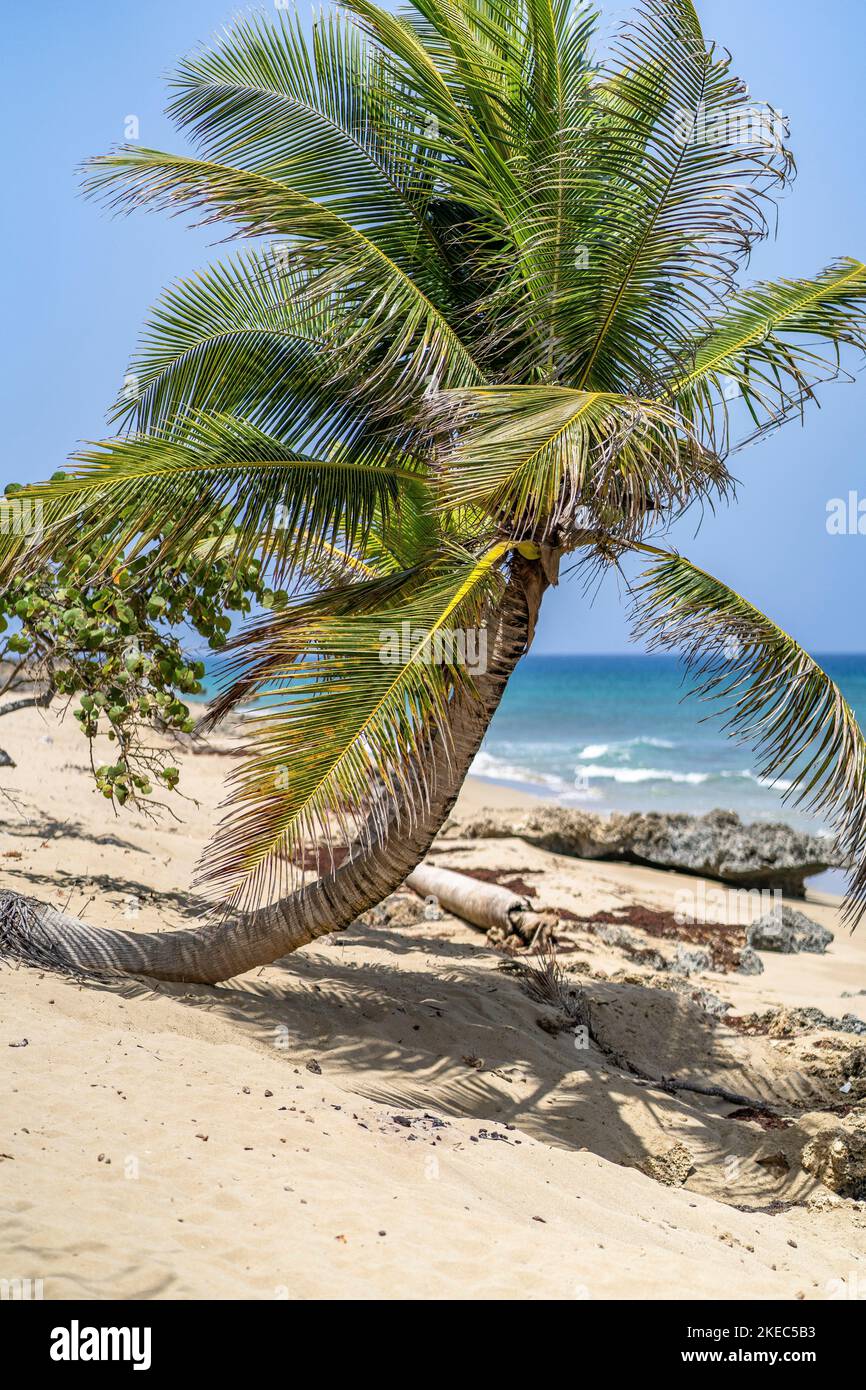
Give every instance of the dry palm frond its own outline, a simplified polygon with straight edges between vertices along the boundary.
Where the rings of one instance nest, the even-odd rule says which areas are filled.
[[[535,1002],[556,1009],[567,1018],[573,1026],[589,1028],[589,1006],[584,990],[574,987],[557,962],[555,950],[549,949],[536,958],[513,958],[501,963],[500,969],[518,978],[526,994]]]
[[[440,506],[453,508],[460,500],[476,502],[515,533],[545,537],[583,514],[581,529],[607,531],[624,537],[642,532],[648,511],[671,518],[703,493],[727,491],[731,481],[723,466],[692,439],[672,410],[655,402],[612,394],[538,385],[516,385],[440,393],[442,443],[437,466]]]

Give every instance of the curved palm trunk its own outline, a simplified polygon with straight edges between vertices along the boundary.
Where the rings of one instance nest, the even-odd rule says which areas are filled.
[[[488,617],[487,672],[474,678],[477,695],[456,697],[450,722],[451,747],[435,743],[426,777],[432,790],[428,804],[419,811],[393,812],[387,835],[372,847],[362,834],[342,865],[287,897],[251,913],[198,929],[139,934],[90,926],[49,906],[8,893],[0,895],[0,955],[83,973],[125,973],[176,981],[217,983],[283,957],[317,937],[346,926],[397,888],[420,862],[451,809],[514,667],[529,645],[546,580],[540,566],[517,558],[501,601]]]

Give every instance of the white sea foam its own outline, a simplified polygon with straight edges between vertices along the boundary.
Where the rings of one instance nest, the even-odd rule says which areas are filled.
[[[711,774],[695,772],[678,772],[666,769],[644,768],[624,768],[605,765],[593,764],[581,768],[581,773],[590,779],[612,780],[618,783],[636,783],[652,781],[665,781],[679,783],[700,784],[710,779]]]
[[[777,779],[768,778],[759,776],[750,771],[746,771],[743,775],[759,785],[766,788],[780,792],[784,792],[790,790],[794,785],[794,783],[781,778]]]
[[[580,760],[574,771],[588,783],[609,781],[623,786],[654,782],[697,786],[716,780],[746,781],[779,792],[787,791],[793,784],[783,780],[775,782],[760,777],[749,769],[717,771],[679,770],[668,768],[622,766],[585,759],[602,757],[616,748],[616,744],[586,745],[578,756]],[[600,793],[589,785],[576,788],[573,779],[527,766],[538,751],[534,745],[525,747],[526,761],[520,760],[520,745],[508,747],[518,755],[515,759],[498,756],[485,750],[479,751],[470,769],[471,775],[491,780],[546,789],[568,804],[598,797]],[[650,739],[631,742],[651,743]]]
[[[508,762],[481,749],[476,756],[470,768],[470,775],[500,781],[513,782],[530,786],[544,786],[556,792],[566,791],[568,784],[559,776],[531,770]]]
[[[676,745],[672,741],[660,738],[639,736],[635,738],[607,743],[588,744],[576,755],[579,760],[594,760],[608,755],[631,757],[630,750],[639,747],[648,747],[664,749],[673,749]]]

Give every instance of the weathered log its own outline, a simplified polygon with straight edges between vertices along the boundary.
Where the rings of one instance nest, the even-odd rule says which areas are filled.
[[[406,879],[406,884],[423,898],[434,897],[444,910],[487,932],[502,933],[502,940],[515,936],[525,943],[532,943],[549,935],[557,920],[555,913],[534,911],[529,900],[502,886],[485,883],[453,870],[434,866],[425,862],[419,865]]]

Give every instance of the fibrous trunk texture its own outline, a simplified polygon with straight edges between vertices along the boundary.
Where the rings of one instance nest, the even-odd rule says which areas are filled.
[[[546,579],[538,565],[517,560],[495,610],[487,614],[487,671],[474,677],[474,691],[456,695],[450,713],[450,747],[435,741],[426,779],[431,791],[427,804],[414,810],[394,808],[386,836],[371,844],[371,837],[361,834],[340,866],[279,901],[254,911],[196,928],[148,934],[93,927],[46,904],[11,893],[0,894],[0,956],[84,974],[115,973],[149,976],[157,979],[215,984],[274,961],[322,935],[345,927],[397,888],[422,859],[452,807],[512,671],[529,644]]]

